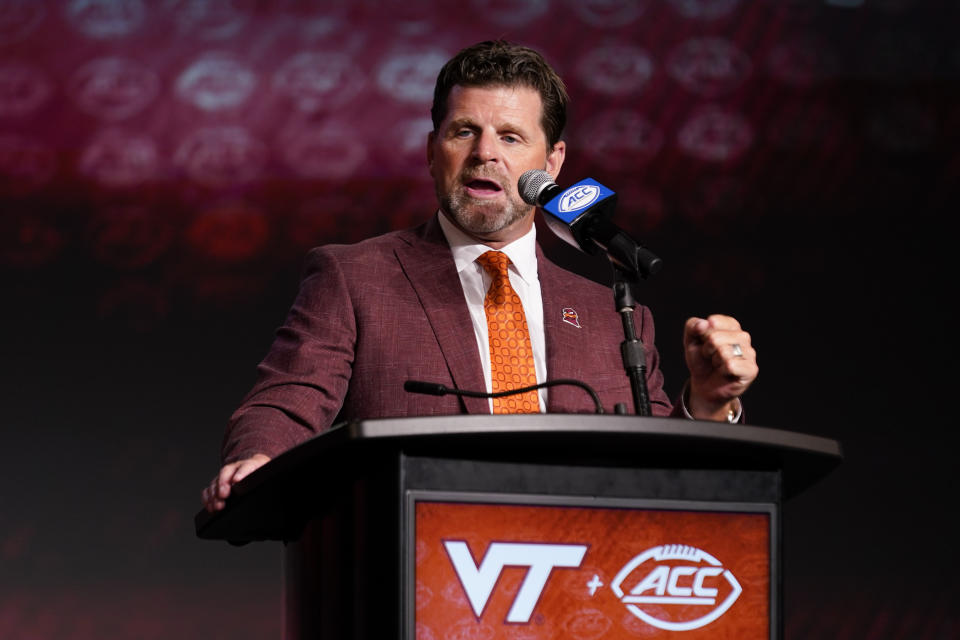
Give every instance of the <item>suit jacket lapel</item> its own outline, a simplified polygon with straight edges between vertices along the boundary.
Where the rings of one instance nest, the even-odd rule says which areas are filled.
[[[543,307],[547,368],[548,379],[570,378],[580,380],[585,377],[579,354],[583,353],[585,336],[581,329],[564,320],[564,309],[570,304],[569,296],[565,296],[564,280],[561,269],[545,258],[538,244],[537,248],[538,264],[538,277],[540,282]],[[554,387],[548,396],[548,412],[557,412],[556,403],[562,392],[560,387]],[[588,310],[579,310],[580,315]]]
[[[395,253],[402,268],[418,297],[442,351],[448,372],[456,388],[467,390],[483,390],[485,386],[477,343],[466,302],[451,252],[435,215],[422,229],[422,233],[408,236],[409,245],[397,248]],[[486,399],[460,398],[467,413],[489,413],[489,404]]]

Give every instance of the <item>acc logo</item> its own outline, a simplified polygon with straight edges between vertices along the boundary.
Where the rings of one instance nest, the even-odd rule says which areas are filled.
[[[561,194],[558,208],[561,213],[576,211],[585,208],[597,200],[600,194],[600,190],[597,186],[589,185],[574,186]]]
[[[648,624],[664,630],[681,631],[696,629],[711,623],[725,613],[741,594],[742,587],[731,572],[723,567],[720,561],[705,551],[691,546],[674,544],[653,547],[634,557],[617,574],[610,586],[616,595],[631,613]],[[628,593],[624,591],[624,581],[634,573],[637,577]],[[718,603],[721,591],[725,592],[725,598]],[[646,609],[643,605],[656,605]]]

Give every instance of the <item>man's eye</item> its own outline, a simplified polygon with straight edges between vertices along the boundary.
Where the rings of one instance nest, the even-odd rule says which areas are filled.
[[[519,142],[519,139],[514,136],[510,135],[505,135],[504,137],[503,135],[503,140],[508,143],[513,144]]]
[[[473,132],[471,130],[467,129],[462,129],[457,131],[454,135],[459,138],[466,138],[471,136]]]

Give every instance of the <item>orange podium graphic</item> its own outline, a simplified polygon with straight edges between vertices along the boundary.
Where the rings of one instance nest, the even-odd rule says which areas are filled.
[[[415,505],[415,631],[417,640],[528,640],[551,639],[596,640],[608,638],[758,640],[771,638],[771,512],[753,506],[734,509],[634,506],[568,506],[416,500]]]

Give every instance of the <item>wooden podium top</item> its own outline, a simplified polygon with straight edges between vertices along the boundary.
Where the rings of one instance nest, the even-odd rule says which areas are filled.
[[[841,447],[835,440],[778,429],[672,418],[579,414],[465,415],[368,420],[342,424],[282,454],[237,484],[225,510],[214,514],[202,511],[195,516],[196,531],[200,538],[233,540],[284,539],[290,513],[312,487],[324,486],[346,469],[361,469],[374,453],[401,452],[410,455],[509,462],[520,464],[585,465],[648,468],[729,469],[781,471],[785,497],[794,496],[830,472],[841,461]]]

